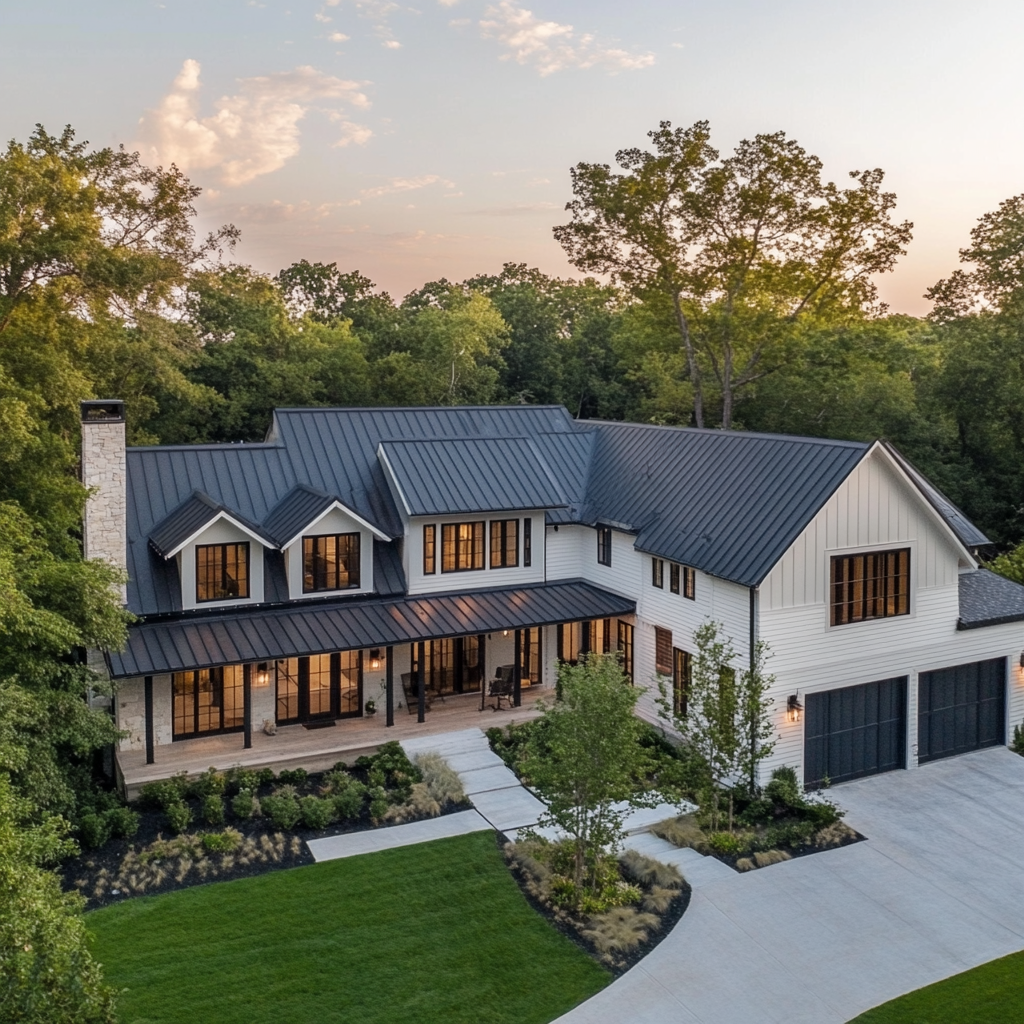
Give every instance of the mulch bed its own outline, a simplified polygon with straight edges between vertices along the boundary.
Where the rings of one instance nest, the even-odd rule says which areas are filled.
[[[516,864],[505,857],[507,866],[527,901],[536,912],[546,918],[554,928],[571,940],[574,944],[617,978],[641,961],[671,932],[687,910],[692,896],[692,888],[684,879],[677,898],[673,900],[665,912],[661,914],[659,926],[649,931],[647,939],[630,950],[617,953],[615,963],[608,963],[581,933],[587,926],[587,915],[576,915],[563,911],[555,911],[550,905],[536,897],[530,889],[527,876]],[[504,846],[512,840],[498,831],[496,838],[499,848],[504,853]]]

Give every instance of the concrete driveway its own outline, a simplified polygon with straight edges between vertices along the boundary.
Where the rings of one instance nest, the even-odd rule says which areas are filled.
[[[833,1024],[841,1024],[879,1003],[1024,947],[1024,759],[1001,747],[837,786],[831,796],[848,811],[846,821],[869,841],[696,886],[690,907],[675,930],[644,961],[598,995],[559,1019],[567,1024]]]

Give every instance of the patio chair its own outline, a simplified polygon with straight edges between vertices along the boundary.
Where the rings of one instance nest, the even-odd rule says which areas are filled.
[[[514,687],[514,665],[504,665],[497,668],[495,677],[490,683],[488,689],[488,697],[495,698],[495,703],[491,708],[495,711],[500,710],[503,701],[507,701],[508,707],[513,707]]]
[[[407,709],[409,714],[416,714],[418,711],[418,692],[416,687],[413,683],[413,673],[401,673],[401,680]],[[428,688],[425,693],[425,710],[429,711],[431,707],[432,697],[431,692]]]

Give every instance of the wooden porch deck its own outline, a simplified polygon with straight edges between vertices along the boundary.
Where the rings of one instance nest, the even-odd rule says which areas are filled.
[[[145,750],[118,751],[117,759],[120,777],[127,797],[133,799],[145,783],[164,779],[182,772],[194,774],[212,767],[223,770],[234,766],[284,768],[303,767],[311,771],[323,771],[339,760],[352,761],[362,754],[372,753],[384,742],[478,727],[485,728],[533,719],[540,714],[535,705],[545,694],[551,699],[554,695],[552,688],[532,687],[523,690],[520,708],[492,710],[493,698],[481,712],[479,693],[446,697],[445,703],[435,702],[422,724],[403,707],[395,709],[394,726],[386,727],[383,710],[371,717],[338,720],[335,726],[308,730],[300,725],[281,726],[273,737],[254,729],[251,749],[244,749],[242,733],[235,733],[184,740],[155,747],[155,764],[145,764]]]

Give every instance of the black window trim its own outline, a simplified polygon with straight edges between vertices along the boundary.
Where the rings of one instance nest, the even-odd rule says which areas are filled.
[[[486,542],[490,545],[486,560],[488,568],[497,569],[518,568],[520,555],[519,518],[514,519],[496,519],[488,521]],[[514,524],[515,536],[515,560],[509,563],[504,560],[507,547],[507,535],[510,524]],[[499,526],[500,540],[500,553],[501,559],[496,565],[495,561],[494,538],[494,527]]]
[[[360,531],[333,532],[322,534],[304,534],[301,538],[302,568],[302,594],[339,593],[345,591],[362,589],[362,536]],[[354,536],[359,565],[355,570],[356,582],[345,587],[315,587],[307,588],[306,583],[305,561],[306,557],[305,551],[306,541],[313,541],[322,540],[333,536],[337,541],[344,537],[350,538]],[[316,557],[314,543],[314,565]],[[350,579],[353,574],[349,568]]]
[[[229,541],[207,544],[194,544],[195,556],[195,596],[197,604],[207,604],[217,602],[250,600],[252,593],[251,571],[252,567],[251,552],[251,543],[247,541]],[[218,596],[201,598],[199,594],[199,568],[200,550],[208,548],[221,548],[221,570],[226,577],[226,549],[232,546],[245,549],[245,569],[246,595],[222,597]]]
[[[598,564],[610,567],[612,564],[612,527],[600,524],[596,526],[597,542],[597,558]]]
[[[433,523],[423,525],[423,575],[435,575],[437,571],[437,525]],[[431,552],[429,562],[427,554],[428,546],[428,531],[430,536],[429,547]]]
[[[441,573],[477,572],[485,570],[487,562],[487,522],[483,520],[460,520],[441,524]],[[481,536],[480,557],[480,565],[461,568],[456,565],[452,568],[445,568],[444,561],[444,531],[447,526],[457,530],[458,526],[465,526],[480,527]],[[458,562],[458,537],[456,533],[455,561]]]

